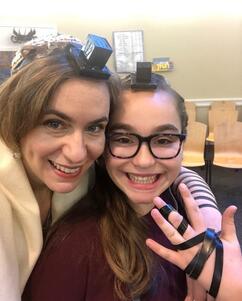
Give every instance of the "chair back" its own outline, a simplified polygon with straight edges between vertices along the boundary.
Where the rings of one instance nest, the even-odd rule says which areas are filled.
[[[242,168],[242,122],[234,121],[230,122],[223,122],[219,124],[214,127],[214,157],[213,164],[216,165],[229,168],[233,168],[237,169]]]
[[[210,110],[236,110],[236,103],[233,101],[213,101],[211,105]]]
[[[214,127],[222,123],[229,123],[237,121],[238,117],[238,112],[237,110],[227,109],[223,109],[221,108],[217,110],[216,109],[208,111],[208,123],[209,133],[207,139],[207,141],[214,141]]]
[[[201,166],[205,165],[204,154],[205,146],[207,131],[207,125],[202,123],[193,121],[193,122],[189,123],[187,129],[187,138],[184,144],[183,151],[183,158],[182,165],[185,166],[190,167]]]
[[[185,105],[186,111],[188,115],[188,123],[196,121],[196,107],[195,103],[185,100]]]

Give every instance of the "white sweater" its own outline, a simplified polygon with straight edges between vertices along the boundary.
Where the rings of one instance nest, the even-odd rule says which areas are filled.
[[[40,253],[43,244],[42,231],[39,208],[25,172],[21,159],[14,159],[11,151],[0,141],[0,301],[20,301],[22,292],[29,276]],[[54,221],[59,217],[73,204],[84,195],[87,191],[90,180],[91,172],[82,177],[79,187],[70,193],[54,193],[52,200],[52,216]]]

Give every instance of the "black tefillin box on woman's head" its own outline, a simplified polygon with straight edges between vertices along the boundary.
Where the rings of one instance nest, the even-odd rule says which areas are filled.
[[[68,53],[69,57],[78,65],[81,74],[91,77],[107,79],[110,75],[110,72],[106,66],[105,66],[108,60],[112,53],[112,49],[110,45],[106,39],[97,35],[89,34],[85,43],[81,48],[76,47],[74,44],[69,46]]]

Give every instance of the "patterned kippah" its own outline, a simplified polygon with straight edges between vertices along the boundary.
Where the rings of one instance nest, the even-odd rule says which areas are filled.
[[[81,48],[82,44],[80,40],[70,35],[58,34],[54,35],[52,34],[44,37],[39,38],[35,38],[30,41],[26,43],[16,52],[15,56],[12,61],[11,66],[11,73],[14,74],[20,69],[27,64],[31,62],[36,58],[44,57],[49,55],[56,49],[64,49],[69,43],[76,44]]]

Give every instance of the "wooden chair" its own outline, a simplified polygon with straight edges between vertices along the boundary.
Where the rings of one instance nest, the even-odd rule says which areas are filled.
[[[214,131],[214,156],[213,165],[229,168],[240,169],[242,168],[242,122],[224,122],[219,124],[215,126]]]
[[[195,103],[185,100],[185,105],[186,111],[188,115],[188,121],[189,123],[192,122],[196,121],[196,107]]]
[[[212,102],[212,103],[210,107],[210,110],[220,110],[218,109],[227,110],[236,110],[236,103],[232,101],[216,101]]]
[[[183,149],[183,158],[182,165],[187,167],[191,167],[204,166],[205,164],[204,154],[206,137],[207,133],[207,125],[206,125],[202,123],[193,121],[193,122],[189,123],[187,130],[187,136]]]
[[[229,109],[225,109],[219,108],[221,109],[217,109],[209,110],[208,113],[208,125],[209,133],[207,138],[205,139],[210,142],[214,142],[214,127],[222,123],[228,123],[237,121],[238,117],[238,112],[237,110]]]

